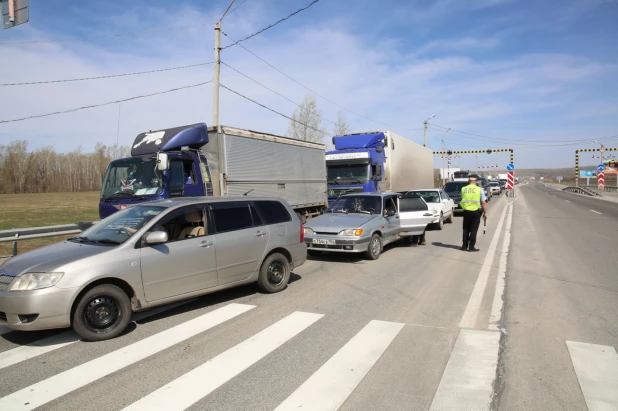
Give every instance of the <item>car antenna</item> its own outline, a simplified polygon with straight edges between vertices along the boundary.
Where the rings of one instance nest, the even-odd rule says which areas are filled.
[[[254,191],[254,189],[252,189],[243,194],[243,196],[247,196],[250,192]]]

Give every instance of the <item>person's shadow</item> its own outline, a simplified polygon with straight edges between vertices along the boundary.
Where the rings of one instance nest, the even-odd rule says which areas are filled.
[[[453,249],[457,249],[457,250],[461,249],[461,245],[456,245],[446,244],[439,242],[432,242],[432,245],[439,247]]]

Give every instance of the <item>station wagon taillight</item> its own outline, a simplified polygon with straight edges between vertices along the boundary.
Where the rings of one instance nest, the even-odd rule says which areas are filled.
[[[304,231],[304,227],[301,221],[300,223],[300,242],[303,243],[305,239]]]

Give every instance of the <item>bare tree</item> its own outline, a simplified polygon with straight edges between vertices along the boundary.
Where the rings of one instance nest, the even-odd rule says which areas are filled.
[[[349,134],[351,133],[350,125],[341,110],[338,115],[337,123],[334,126],[333,131],[333,135],[335,136],[339,136]]]
[[[322,122],[321,113],[317,105],[317,101],[313,95],[309,94],[305,96],[305,97],[300,107],[294,111],[288,130],[287,135],[292,138],[306,141],[322,143],[327,132],[322,128],[321,123]]]

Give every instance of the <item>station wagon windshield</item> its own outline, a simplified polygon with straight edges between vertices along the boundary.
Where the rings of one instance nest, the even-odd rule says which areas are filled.
[[[113,214],[107,218],[96,224],[76,237],[71,238],[70,241],[77,242],[95,243],[104,244],[122,244],[147,223],[166,209],[165,207],[140,205],[125,209]]]
[[[108,168],[103,181],[101,193],[101,198],[105,199],[114,197],[123,198],[128,198],[136,196],[144,196],[157,195],[161,193],[163,189],[163,179],[160,171],[156,170],[156,162],[154,157],[137,157],[118,160],[111,163]]]
[[[373,196],[345,196],[339,198],[333,205],[328,208],[327,212],[348,214],[349,213],[374,214],[381,212],[381,197]]]

